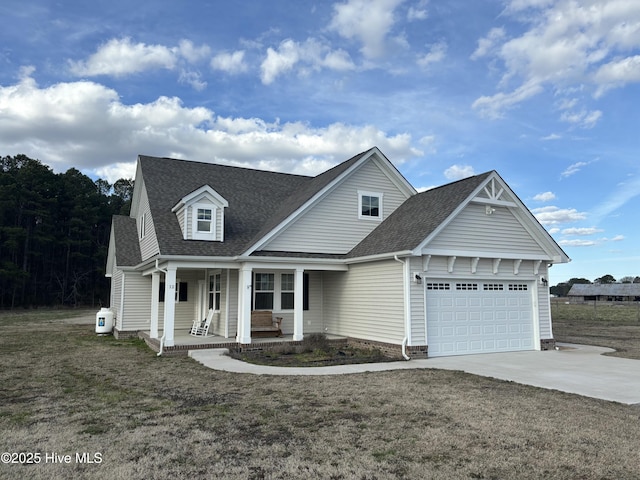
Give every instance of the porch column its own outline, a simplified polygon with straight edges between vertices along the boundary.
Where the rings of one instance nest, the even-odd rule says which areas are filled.
[[[293,341],[301,341],[303,338],[303,307],[304,297],[303,292],[304,286],[303,278],[304,280],[304,269],[300,268],[297,268],[295,274],[294,304],[294,326]]]
[[[166,346],[174,346],[174,330],[176,291],[176,267],[168,266],[165,278],[164,321],[164,335],[165,339],[164,344]]]
[[[236,342],[243,344],[251,344],[251,319],[252,273],[252,267],[243,266],[239,271],[238,296],[239,303],[238,308],[238,321]]]
[[[150,329],[150,338],[159,338],[158,328],[159,314],[159,299],[160,277],[160,272],[152,272],[151,299],[151,306]]]

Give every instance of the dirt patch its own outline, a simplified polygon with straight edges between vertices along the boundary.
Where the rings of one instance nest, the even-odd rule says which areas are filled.
[[[331,347],[323,349],[306,350],[300,347],[280,347],[274,350],[264,351],[255,351],[243,352],[235,350],[230,350],[230,356],[242,361],[262,365],[292,367],[312,367],[372,363],[398,361],[402,359],[385,356],[380,350],[372,349],[360,349],[348,346],[342,347]]]

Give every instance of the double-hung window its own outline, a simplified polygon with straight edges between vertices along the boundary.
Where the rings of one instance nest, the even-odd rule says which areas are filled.
[[[208,303],[209,309],[212,309],[216,311],[219,311],[221,307],[221,274],[219,273],[217,274],[213,274],[209,276],[209,286],[208,297],[209,295]]]
[[[254,292],[254,308],[257,310],[273,310],[274,306],[275,280],[275,274],[271,273],[255,273]]]
[[[211,233],[212,229],[213,211],[209,208],[197,208],[197,233]]]
[[[291,273],[281,274],[281,291],[280,295],[281,299],[281,310],[290,310],[294,309],[294,301],[295,279],[295,275]]]

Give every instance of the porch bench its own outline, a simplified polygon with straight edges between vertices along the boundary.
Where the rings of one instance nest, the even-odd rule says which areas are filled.
[[[282,319],[281,317],[273,317],[272,311],[251,311],[251,337],[282,337],[281,325]]]

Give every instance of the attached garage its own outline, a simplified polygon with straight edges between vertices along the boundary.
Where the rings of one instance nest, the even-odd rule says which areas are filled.
[[[526,350],[535,350],[533,287],[532,282],[514,281],[480,280],[476,279],[461,280],[427,279],[424,284],[425,292],[427,335],[430,356],[441,356]]]

